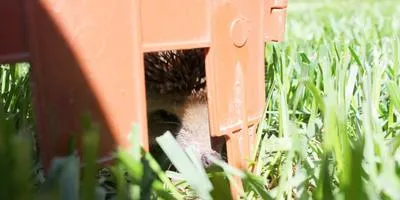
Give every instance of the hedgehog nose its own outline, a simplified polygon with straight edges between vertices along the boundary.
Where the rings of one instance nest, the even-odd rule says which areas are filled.
[[[207,168],[213,165],[214,164],[210,158],[211,157],[213,157],[217,159],[221,159],[223,157],[220,154],[214,151],[212,152],[206,153],[201,156],[201,160],[204,167]]]

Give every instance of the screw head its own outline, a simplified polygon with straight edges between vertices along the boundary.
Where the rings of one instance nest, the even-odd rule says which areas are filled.
[[[246,19],[239,17],[232,21],[230,30],[232,41],[235,46],[239,48],[244,46],[246,43],[247,42],[249,33],[248,22]]]

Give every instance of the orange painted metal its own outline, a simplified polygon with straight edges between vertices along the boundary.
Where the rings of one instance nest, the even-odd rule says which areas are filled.
[[[6,63],[18,61],[27,61],[29,57],[26,35],[25,24],[24,0],[1,0],[0,3],[0,63]]]
[[[143,59],[144,52],[174,49],[207,48],[206,69],[211,136],[225,136],[227,140],[228,162],[237,168],[248,169],[247,163],[255,141],[255,132],[263,111],[265,98],[264,75],[264,41],[282,41],[285,27],[287,0],[255,0],[250,2],[246,0],[170,0],[166,1],[148,0],[123,0],[116,2],[89,0],[71,0],[67,1],[53,0],[1,0],[0,8],[0,62],[11,62],[28,60],[31,51],[32,76],[39,141],[45,169],[49,167],[52,158],[67,154],[67,140],[72,134],[79,139],[82,129],[80,120],[84,112],[90,113],[92,119],[101,126],[100,162],[106,162],[117,145],[128,148],[128,134],[134,122],[139,125],[142,135],[142,145],[148,149]],[[235,195],[240,191],[233,190]]]

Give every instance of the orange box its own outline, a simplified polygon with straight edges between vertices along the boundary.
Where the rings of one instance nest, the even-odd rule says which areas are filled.
[[[148,0],[121,0],[117,2],[90,0],[83,1],[79,0],[62,1],[44,0],[31,1],[27,0],[2,0],[0,4],[0,62],[30,61],[32,65],[32,80],[39,141],[44,168],[47,170],[52,157],[66,155],[68,146],[67,138],[72,134],[78,136],[81,131],[80,119],[83,113],[89,113],[95,121],[101,125],[100,162],[106,162],[112,159],[109,155],[117,145],[128,147],[127,136],[134,122],[139,124],[142,134],[142,145],[148,150],[148,145],[143,57],[144,52],[174,49],[207,48],[206,67],[210,127],[212,136],[225,136],[227,140],[228,162],[239,168],[247,168],[246,162],[253,147],[255,132],[263,111],[265,98],[264,71],[264,42],[269,41],[281,41],[285,30],[287,0],[255,0],[250,3],[246,0],[170,0],[166,1]]]

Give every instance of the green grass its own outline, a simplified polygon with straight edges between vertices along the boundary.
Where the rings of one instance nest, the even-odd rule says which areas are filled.
[[[289,0],[286,35],[283,43],[266,45],[266,75],[267,107],[265,117],[259,128],[257,154],[254,174],[239,171],[223,163],[219,163],[219,167],[206,173],[200,169],[198,163],[192,159],[190,150],[178,157],[170,156],[178,169],[182,169],[179,174],[170,172],[164,173],[150,155],[140,151],[138,145],[130,152],[116,152],[120,161],[112,170],[116,173],[118,189],[121,199],[125,195],[138,198],[157,194],[159,197],[182,199],[198,195],[205,199],[228,199],[229,195],[227,184],[232,175],[242,177],[245,188],[245,196],[249,199],[255,198],[270,199],[288,199],[292,197],[296,199],[400,199],[400,88],[399,84],[400,66],[400,5],[397,1],[381,0],[345,1]],[[22,195],[33,195],[31,185],[26,183],[29,176],[28,158],[31,143],[20,135],[11,133],[32,133],[32,121],[26,70],[25,66],[17,67],[2,67],[0,121],[1,128],[0,141],[0,177],[0,197],[9,197],[14,194]],[[75,158],[69,157],[62,162],[69,163],[63,170],[68,176],[61,174],[60,189],[48,189],[44,195],[81,195],[89,198],[94,195],[93,179],[85,176],[80,185],[82,194],[79,194],[79,187],[73,187],[74,183],[78,183]],[[166,134],[158,140],[166,152],[177,152],[175,142]],[[85,156],[89,164],[96,152],[91,150],[95,144],[89,142]],[[127,185],[122,182],[122,171],[127,171],[132,181]],[[88,131],[88,138],[95,137],[94,131]],[[178,182],[171,182],[168,177],[173,177]],[[85,174],[94,174],[89,170]]]
[[[263,127],[268,137],[262,138],[261,156],[258,161],[259,168],[257,175],[262,176],[276,198],[281,199],[292,195],[296,198],[335,199],[339,198],[354,199],[398,199],[400,195],[400,153],[398,149],[400,137],[398,129],[399,105],[398,69],[400,56],[399,51],[400,4],[390,1],[330,1],[318,2],[290,1],[289,8],[286,41],[277,45],[268,45],[267,56],[268,61],[267,76],[273,90],[269,90],[271,97],[267,114],[267,119]],[[275,140],[286,145],[265,145],[274,143],[270,140]],[[290,147],[285,150],[281,147]]]
[[[275,191],[278,199],[290,194],[298,198],[310,196],[319,199],[339,198],[360,199],[367,197],[371,199],[382,198],[396,199],[400,197],[400,156],[397,144],[400,140],[398,119],[400,108],[398,104],[400,91],[398,87],[399,49],[400,4],[390,1],[338,1],[319,3],[305,3],[297,1],[290,1],[286,41],[268,48],[268,71],[275,73],[269,78],[275,80],[269,103],[267,118],[264,128],[270,136],[261,143],[270,143],[274,135],[290,144],[287,151],[277,151],[267,145],[261,148],[264,159],[259,159],[260,167],[259,173]],[[316,191],[310,194],[306,189]],[[296,168],[294,177],[292,167]]]

